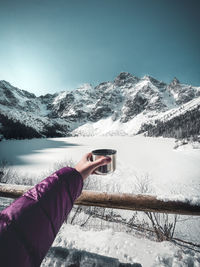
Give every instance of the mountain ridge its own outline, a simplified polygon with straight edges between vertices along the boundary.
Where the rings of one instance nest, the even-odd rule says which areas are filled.
[[[139,78],[127,72],[122,72],[112,81],[102,82],[94,87],[90,84],[85,84],[71,91],[63,91],[58,93],[42,95],[38,97],[31,93],[13,86],[7,81],[0,81],[0,132],[1,138],[21,138],[44,137],[50,137],[76,135],[116,135],[121,134],[133,135],[147,131],[148,127],[143,125],[153,125],[156,121],[163,120],[165,113],[170,117],[170,111],[180,115],[179,110],[181,106],[187,112],[187,103],[192,102],[195,98],[197,103],[200,103],[200,87],[190,85],[182,84],[176,77],[168,84],[158,80],[148,75]],[[30,134],[23,134],[25,127],[29,130]]]

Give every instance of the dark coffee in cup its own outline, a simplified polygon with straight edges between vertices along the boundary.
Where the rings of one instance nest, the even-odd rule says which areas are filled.
[[[106,165],[98,167],[96,171],[95,169],[95,173],[98,174],[105,175],[114,172],[116,168],[116,155],[117,151],[112,149],[97,149],[92,151],[92,160],[94,161],[98,159],[103,156],[112,158],[111,159],[111,162]]]

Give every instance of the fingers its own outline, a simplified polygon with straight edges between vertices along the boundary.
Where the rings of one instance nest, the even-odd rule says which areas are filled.
[[[110,163],[112,158],[103,156],[98,159],[94,161],[91,161],[92,154],[91,152],[86,154],[85,154],[82,159],[75,167],[76,170],[80,173],[83,178],[84,179],[85,179],[91,174],[95,171],[95,169],[99,167]]]
[[[93,162],[91,162],[91,166],[93,169],[97,169],[96,168],[107,164],[111,162],[111,158],[109,157],[102,157],[97,160]]]

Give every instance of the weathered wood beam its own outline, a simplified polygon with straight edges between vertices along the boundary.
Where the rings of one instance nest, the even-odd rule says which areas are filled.
[[[164,201],[159,199],[155,196],[147,195],[119,194],[114,194],[116,193],[111,194],[99,192],[83,190],[81,195],[75,202],[76,205],[93,206],[118,209],[133,210],[149,212],[154,212],[174,214],[187,215],[200,216],[200,205],[193,205],[190,203],[178,201],[174,201],[170,200],[168,201]],[[15,185],[5,184],[0,184],[0,197],[16,198],[20,196],[32,187],[30,186]]]
[[[22,185],[8,184],[0,183],[0,197],[14,198],[14,199],[19,197],[25,193],[27,191],[33,187],[34,186],[26,186]]]
[[[200,205],[193,205],[189,203],[185,202],[177,201],[164,201],[159,199],[158,200],[156,196],[146,195],[120,194],[110,194],[91,191],[83,191],[80,197],[76,200],[75,204],[79,205],[92,206],[104,207],[120,209],[131,210],[143,211],[148,212],[154,212],[174,214],[200,216]]]

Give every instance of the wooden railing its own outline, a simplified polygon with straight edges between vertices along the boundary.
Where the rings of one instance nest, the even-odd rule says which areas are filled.
[[[174,214],[187,215],[200,216],[200,205],[179,201],[174,201],[170,200],[166,201],[159,199],[155,196],[147,195],[119,194],[111,194],[99,192],[83,190],[81,196],[74,203],[78,205],[91,206],[95,206],[107,208],[121,209],[142,211],[149,212],[156,212]],[[32,186],[28,186],[5,184],[0,184],[0,197],[17,198],[33,187]]]

